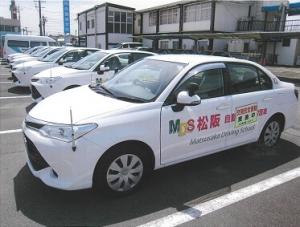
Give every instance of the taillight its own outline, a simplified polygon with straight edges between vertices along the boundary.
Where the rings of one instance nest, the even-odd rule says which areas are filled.
[[[299,93],[297,89],[294,89],[294,90],[295,95],[298,101],[299,98]]]

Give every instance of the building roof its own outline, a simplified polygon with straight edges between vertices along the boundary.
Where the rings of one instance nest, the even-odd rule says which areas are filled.
[[[201,1],[189,0],[178,0],[180,1],[175,1],[170,3],[156,6],[152,7],[139,10],[135,11],[138,13],[144,12],[151,11],[159,9],[172,7],[180,4],[186,4],[191,3],[193,2],[198,3]],[[206,2],[208,1],[203,1]]]
[[[96,5],[93,7],[83,11],[77,14],[78,16],[84,13],[86,13],[90,11],[94,10],[98,8],[106,6],[118,8],[123,9],[130,10],[134,11],[135,9],[136,8],[132,8],[127,6],[115,4],[107,2],[105,2],[105,3],[97,5]]]

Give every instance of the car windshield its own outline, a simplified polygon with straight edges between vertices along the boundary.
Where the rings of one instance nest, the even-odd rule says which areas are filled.
[[[48,56],[41,61],[48,62],[52,62],[54,61],[60,56],[67,51],[66,49],[62,49]]]
[[[181,63],[170,62],[158,60],[148,59],[144,59],[128,67],[121,71],[112,79],[103,84],[102,86],[111,93],[117,98],[130,101],[137,100],[147,102],[155,100],[161,93],[170,82],[185,66],[185,64]]]
[[[50,49],[48,48],[45,49],[33,55],[35,57],[41,57],[45,55],[46,53],[50,51]]]
[[[43,48],[42,48],[36,51],[32,54],[32,56],[37,57],[42,53],[42,52],[47,51],[45,50],[49,48],[45,47]]]
[[[62,49],[60,48],[55,48],[57,49],[52,49],[50,50],[41,57],[42,60],[46,58],[50,55]]]
[[[72,65],[72,68],[82,70],[89,70],[91,68],[98,62],[107,55],[107,53],[99,51],[94,53],[90,55],[89,55]]]

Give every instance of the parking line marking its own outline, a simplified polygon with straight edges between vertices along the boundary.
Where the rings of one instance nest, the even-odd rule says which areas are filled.
[[[215,211],[233,204],[250,197],[292,180],[300,177],[300,167],[299,167],[283,173],[259,182],[249,186],[245,187],[224,195],[203,203],[201,203],[193,207],[189,208],[150,222],[139,226],[141,227],[160,226],[169,227],[173,227],[187,222],[192,221]]]
[[[0,135],[3,134],[9,134],[22,132],[22,129],[17,129],[13,130],[10,130],[0,131]]]
[[[24,98],[28,98],[32,96],[8,96],[6,97],[0,97],[0,100],[5,99],[11,99]]]

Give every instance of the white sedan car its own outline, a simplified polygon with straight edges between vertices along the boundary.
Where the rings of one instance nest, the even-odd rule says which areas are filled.
[[[52,187],[68,190],[88,188],[95,186],[109,192],[122,194],[130,192],[137,188],[146,174],[150,171],[256,141],[263,146],[272,147],[278,142],[282,131],[292,126],[296,119],[298,95],[293,84],[283,82],[265,68],[253,62],[231,58],[211,56],[183,55],[163,55],[148,57],[124,69],[112,79],[101,85],[93,86],[84,86],[55,94],[37,104],[28,114],[23,124],[23,128],[29,167],[32,173],[46,184]]]
[[[13,81],[16,86],[25,87],[29,87],[31,80],[32,76],[44,70],[48,69],[69,63],[74,63],[78,61],[84,57],[99,50],[95,48],[80,48],[66,47],[48,56],[41,61],[35,61],[25,62],[18,65],[12,68],[12,75]]]
[[[145,57],[155,55],[155,53],[131,50],[101,50],[90,55],[82,59],[71,66],[62,66],[46,70],[39,73],[32,77],[31,82],[31,86],[32,98],[37,102],[55,93],[72,88],[97,82],[104,82],[112,78],[116,72],[122,69],[128,65]]]

